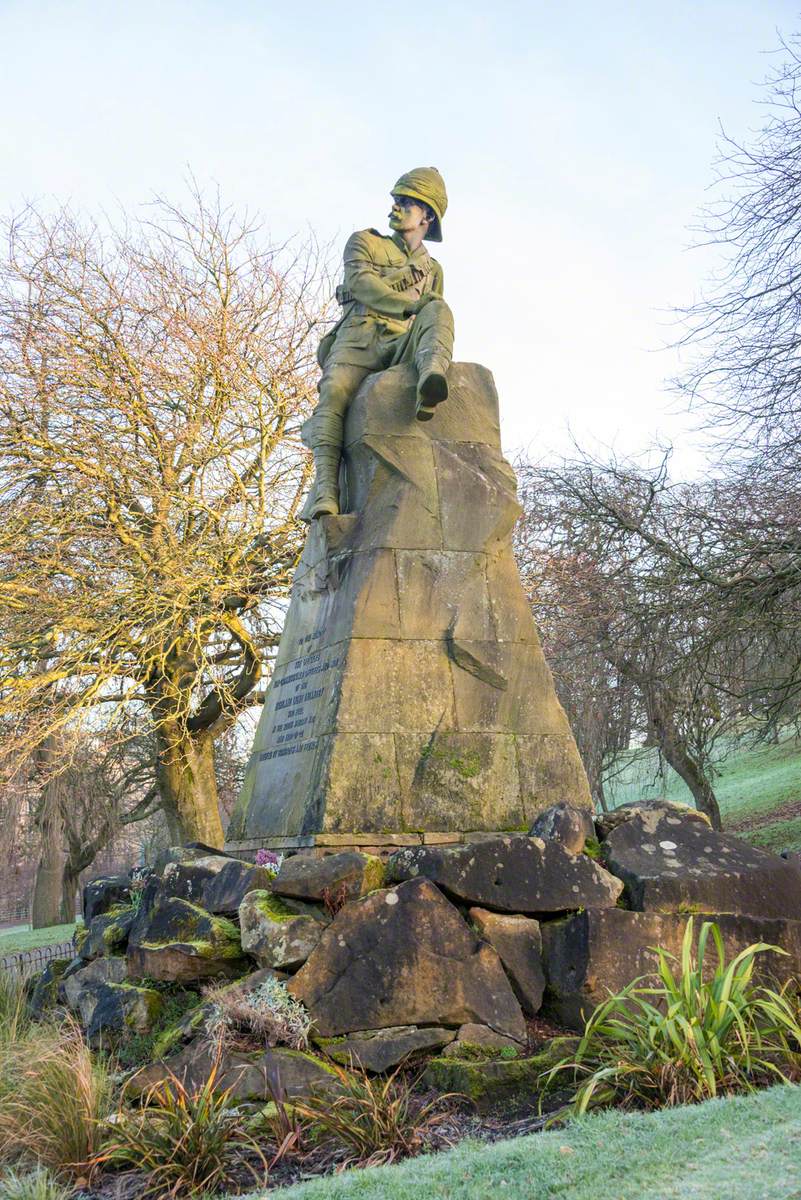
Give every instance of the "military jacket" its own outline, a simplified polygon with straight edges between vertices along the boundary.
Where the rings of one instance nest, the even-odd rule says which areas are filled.
[[[344,281],[337,289],[337,298],[343,307],[343,314],[322,357],[323,361],[338,362],[378,369],[386,365],[399,338],[406,334],[413,319],[404,315],[408,306],[428,291],[443,295],[443,271],[423,245],[410,254],[400,235],[383,235],[373,228],[353,233],[344,247]]]

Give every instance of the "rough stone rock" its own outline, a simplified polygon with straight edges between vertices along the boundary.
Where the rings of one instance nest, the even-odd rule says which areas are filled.
[[[597,1005],[638,977],[655,972],[658,961],[654,948],[658,946],[675,955],[679,955],[688,919],[686,914],[672,913],[636,912],[613,908],[587,911],[543,924],[542,931],[547,983],[544,1010],[568,1028],[579,1030]],[[739,951],[759,941],[778,946],[788,952],[788,956],[766,953],[757,957],[757,974],[764,983],[775,978],[780,984],[801,975],[801,921],[759,918],[723,914],[710,916],[721,928],[728,961]],[[716,965],[716,958],[710,946],[708,963]],[[696,938],[701,922],[695,919]]]
[[[647,815],[652,819],[657,816],[662,816],[676,820],[699,823],[711,830],[711,823],[706,814],[691,806],[661,799],[628,802],[606,813],[597,814],[594,819],[597,836],[602,841],[616,828],[638,815]]]
[[[406,847],[391,855],[386,866],[391,879],[428,878],[449,895],[460,901],[499,911],[527,914],[553,913],[588,906],[598,907],[613,906],[622,892],[623,884],[585,855],[571,856],[559,843],[526,837],[505,837],[451,848]]]
[[[473,1023],[466,1023],[459,1028],[455,1039],[442,1052],[443,1057],[469,1057],[471,1052],[478,1048],[482,1051],[504,1050],[508,1052],[514,1050],[514,1057],[521,1056],[520,1044],[513,1039],[503,1036],[486,1026]]]
[[[231,1099],[236,1102],[273,1100],[271,1084],[276,1083],[289,1100],[308,1095],[312,1092],[340,1091],[339,1079],[334,1069],[312,1053],[284,1048],[274,1048],[251,1053],[224,1051],[217,1082],[221,1091],[231,1088]],[[200,1037],[182,1048],[179,1052],[161,1061],[149,1064],[135,1073],[126,1083],[126,1091],[133,1095],[140,1095],[156,1084],[169,1079],[172,1073],[190,1089],[205,1083],[214,1060],[214,1049],[208,1038]]]
[[[136,908],[136,915],[129,931],[129,941],[135,942],[147,926],[157,905],[163,897],[161,889],[162,881],[160,876],[154,872],[149,875],[139,893]]]
[[[159,851],[154,860],[152,868],[154,874],[161,876],[168,864],[181,862],[186,863],[210,857],[219,857],[224,859],[230,857],[225,851],[211,847],[199,842],[184,845],[170,846]]]
[[[150,1033],[163,1011],[163,997],[157,990],[124,983],[106,983],[98,986],[96,991],[83,991],[79,1003],[79,1009],[89,1045],[95,1048],[107,1047],[116,1036],[127,1030],[140,1034]]]
[[[403,365],[369,375],[349,406],[344,435],[345,512],[312,521],[294,581],[281,643],[240,798],[227,833],[230,840],[341,831],[500,829],[520,826],[529,815],[562,798],[590,805],[587,781],[567,719],[559,704],[512,554],[511,534],[520,512],[514,473],[501,451],[497,396],[490,374],[478,365],[453,363],[449,372],[449,398],[429,423],[415,421],[415,369]]]
[[[31,991],[29,1004],[32,1014],[37,1018],[42,1016],[44,1012],[55,1006],[59,1000],[59,993],[64,973],[70,963],[70,959],[56,959],[49,962],[36,978]]]
[[[82,995],[86,992],[96,993],[104,985],[110,983],[121,983],[127,978],[128,970],[126,958],[119,956],[111,956],[97,959],[87,964],[80,960],[74,960],[64,973],[60,989],[68,1006],[75,1012],[79,1009]],[[76,961],[81,964],[75,969]]]
[[[378,857],[353,851],[346,851],[319,858],[297,855],[284,859],[277,876],[272,883],[273,892],[281,896],[321,901],[328,895],[334,898],[340,894],[348,900],[357,898],[381,887],[384,882],[384,866]]]
[[[113,906],[124,906],[130,904],[130,875],[99,877],[88,882],[83,888],[82,909],[84,922],[87,926],[98,916],[106,912]]]
[[[293,972],[306,961],[318,942],[328,922],[321,913],[308,907],[306,912],[297,913],[300,906],[297,902],[291,907],[270,891],[258,890],[246,895],[239,909],[240,932],[242,949],[256,959],[262,967]]]
[[[414,1026],[404,1026],[377,1030],[354,1032],[342,1038],[332,1039],[318,1039],[317,1043],[330,1059],[347,1067],[354,1065],[372,1073],[382,1073],[399,1064],[410,1055],[429,1050],[437,1050],[448,1045],[456,1035],[454,1030],[437,1027],[418,1028]]]
[[[126,906],[114,904],[106,911],[92,919],[80,941],[79,956],[86,961],[90,961],[98,957],[124,953],[128,938],[136,916],[135,910],[130,905]]]
[[[63,983],[69,978],[79,971],[86,969],[87,965],[86,961],[77,954],[70,960],[62,976],[62,984],[59,989],[60,998],[63,999]]]
[[[555,1063],[556,1055],[552,1049],[547,1048],[531,1057],[500,1059],[460,1059],[449,1054],[430,1060],[422,1077],[422,1084],[440,1093],[456,1093],[469,1099],[481,1114],[502,1110],[505,1116],[534,1111],[538,1108],[541,1096],[541,1075]],[[565,1048],[559,1048],[560,1054],[565,1054]],[[563,1101],[559,1097],[557,1106]]]
[[[534,919],[522,916],[497,914],[476,907],[469,909],[469,916],[481,937],[491,945],[498,955],[524,1012],[528,1016],[534,1016],[540,1009],[545,985],[545,978],[541,958],[542,944],[539,923]]]
[[[167,863],[163,871],[160,898],[172,897],[188,901],[211,913],[218,914],[231,914],[236,913],[245,896],[253,890],[269,888],[273,878],[272,873],[264,868],[251,863],[216,854],[185,861]]]
[[[326,1036],[403,1025],[458,1025],[472,1021],[485,1024],[503,1034],[522,1040],[527,1036],[523,1015],[495,951],[472,932],[457,911],[429,880],[417,878],[392,889],[380,890],[345,906],[323,934],[315,951],[287,987],[309,1009],[319,1034]]]
[[[540,838],[545,841],[557,841],[571,854],[580,854],[583,850],[588,837],[595,837],[595,827],[591,810],[586,807],[580,807],[561,802],[543,811],[536,817],[529,830],[529,835]]]
[[[627,906],[635,910],[742,913],[757,916],[801,919],[801,872],[798,865],[748,844],[735,837],[713,831],[701,822],[683,819],[655,809],[638,813],[609,833],[602,845],[602,856],[608,868],[624,881]]]
[[[134,978],[148,977],[153,979],[179,982],[217,977],[235,978],[247,971],[249,963],[242,951],[237,927],[226,918],[211,914],[185,900],[168,897],[157,904],[143,928],[134,927],[129,937],[127,956],[130,976]]]

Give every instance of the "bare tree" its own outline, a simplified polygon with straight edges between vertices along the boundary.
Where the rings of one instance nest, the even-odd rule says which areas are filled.
[[[686,312],[682,344],[691,361],[678,385],[704,415],[717,464],[700,506],[686,512],[679,537],[671,530],[658,547],[658,553],[690,582],[711,616],[712,635],[732,648],[739,642],[743,671],[738,690],[746,707],[764,712],[768,733],[797,714],[801,697],[801,430],[801,171],[801,38],[795,36],[780,43],[778,64],[763,85],[762,128],[746,143],[724,135],[717,171],[716,198],[701,220],[701,237],[719,248],[722,265],[700,301]]]
[[[644,733],[688,786],[698,807],[720,828],[720,813],[712,782],[712,748],[723,727],[724,714],[718,689],[708,675],[715,641],[710,639],[705,609],[694,601],[691,585],[669,557],[663,559],[642,532],[652,530],[654,544],[666,529],[674,529],[680,505],[666,482],[664,463],[652,473],[613,463],[603,465],[581,456],[573,462],[547,467],[530,464],[521,466],[522,495],[525,512],[519,535],[519,558],[547,627],[561,627],[561,641],[571,643],[571,654],[592,666],[601,657],[622,690],[629,722],[640,705]],[[595,671],[587,674],[571,705],[602,704],[609,681]],[[600,738],[601,772],[607,755],[620,749],[624,732],[607,718],[607,729]],[[587,695],[590,680],[602,680],[597,692]]]
[[[28,210],[8,225],[8,253],[0,268],[0,628],[0,715],[7,743],[22,761],[60,731],[76,746],[76,731],[115,726],[124,738],[132,717],[147,716],[155,740],[159,795],[173,836],[222,844],[213,741],[245,705],[279,636],[284,600],[303,536],[296,514],[310,473],[298,430],[310,407],[315,375],[313,353],[324,312],[315,247],[277,248],[260,244],[257,225],[194,193],[186,210],[160,201],[124,230],[83,222],[66,210],[50,216]]]
[[[781,62],[763,84],[762,127],[746,144],[724,134],[716,170],[715,201],[703,212],[699,229],[702,243],[718,245],[722,262],[700,302],[682,314],[688,324],[681,343],[693,350],[693,363],[679,383],[694,400],[702,400],[713,423],[716,442],[724,441],[729,454],[738,447],[750,461],[756,449],[796,457],[801,450],[801,339],[799,335],[801,256],[801,37],[796,36],[780,44]]]
[[[588,778],[591,794],[597,808],[607,811],[606,785],[619,755],[630,748],[633,737],[640,727],[637,690],[610,662],[589,635],[582,613],[565,600],[553,558],[541,550],[532,534],[532,522],[524,520],[518,528],[517,551],[521,572],[537,622],[547,660],[552,671],[558,696],[567,714]]]
[[[77,750],[67,756],[68,766],[58,777],[62,808],[64,855],[60,892],[60,905],[64,921],[73,921],[80,876],[122,831],[149,819],[160,808],[161,800],[156,779],[155,740],[152,734],[144,735],[133,730],[128,738],[120,739],[116,728],[110,738],[106,730],[83,742]]]

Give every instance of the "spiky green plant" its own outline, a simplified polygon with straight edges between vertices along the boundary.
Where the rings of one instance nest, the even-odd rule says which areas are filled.
[[[403,1064],[387,1077],[372,1077],[360,1069],[347,1070],[334,1065],[339,1083],[338,1094],[320,1093],[293,1102],[294,1111],[309,1120],[319,1131],[344,1145],[351,1152],[346,1165],[380,1165],[418,1153],[424,1148],[426,1135],[448,1116],[445,1104],[449,1096],[443,1095],[426,1104],[415,1091],[415,1082],[402,1073]]]
[[[779,991],[752,983],[757,957],[764,952],[785,953],[781,948],[760,942],[741,950],[728,964],[720,928],[712,921],[702,923],[695,952],[693,946],[693,918],[688,919],[679,959],[657,947],[657,975],[639,978],[601,1004],[592,1015],[577,1046],[542,1077],[545,1090],[565,1086],[566,1078],[575,1090],[568,1109],[577,1115],[592,1107],[613,1105],[652,1108],[697,1102],[723,1094],[752,1091],[768,1082],[793,1081],[801,1077],[801,1028],[798,998],[787,986]],[[706,962],[711,944],[718,959],[712,970]]]
[[[105,1145],[91,1163],[94,1173],[106,1169],[134,1169],[143,1173],[144,1179],[137,1195],[143,1198],[189,1198],[215,1192],[222,1184],[234,1165],[248,1169],[257,1187],[267,1183],[268,1164],[257,1143],[246,1131],[242,1114],[231,1105],[230,1090],[219,1090],[219,1055],[207,1077],[199,1086],[189,1088],[174,1074],[152,1086],[143,1098],[141,1110],[131,1111],[121,1105],[112,1123],[107,1124]]]

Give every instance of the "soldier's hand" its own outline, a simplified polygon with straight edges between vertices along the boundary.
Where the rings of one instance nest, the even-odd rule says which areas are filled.
[[[415,301],[410,304],[405,311],[407,316],[417,315],[429,302],[440,298],[435,293],[431,292],[425,294]]]

